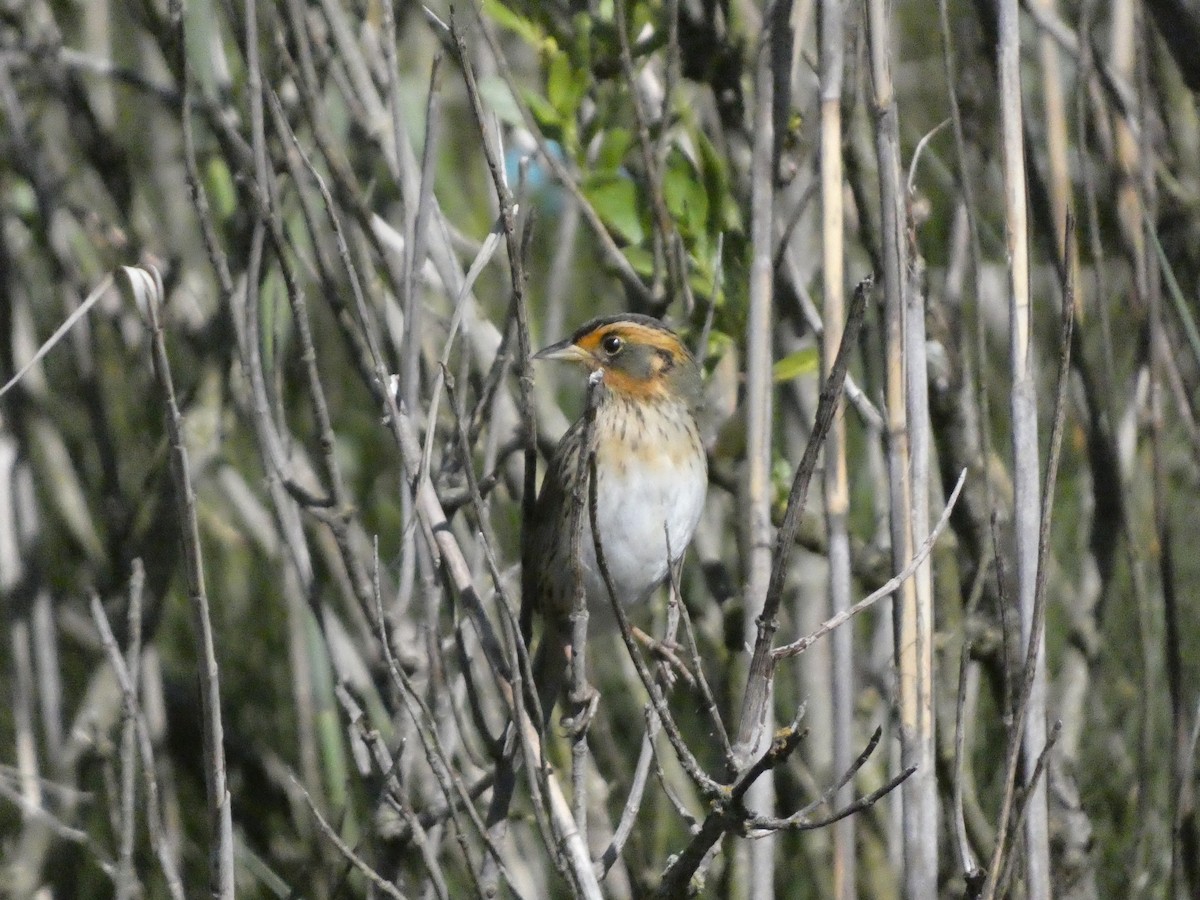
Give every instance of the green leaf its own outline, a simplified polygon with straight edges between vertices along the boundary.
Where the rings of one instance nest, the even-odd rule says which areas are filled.
[[[605,223],[629,244],[641,244],[646,234],[641,219],[636,186],[631,179],[616,172],[595,172],[585,178],[582,187],[585,196]]]
[[[572,30],[573,38],[571,46],[571,57],[579,67],[588,72],[592,72],[593,64],[593,31],[594,21],[590,13],[580,11],[572,17]]]
[[[628,129],[617,127],[606,130],[601,138],[596,157],[596,170],[615,171],[621,167],[633,142],[633,135]]]
[[[704,133],[698,129],[693,129],[692,136],[699,153],[699,160],[701,175],[709,199],[709,208],[712,212],[709,223],[710,232],[714,235],[721,232],[742,231],[741,212],[736,200],[732,195],[728,170],[724,159]]]
[[[547,68],[547,97],[550,103],[561,113],[570,112],[569,105],[571,70],[570,60],[565,53],[559,52],[551,55]]]
[[[782,457],[775,457],[771,469],[771,482],[774,495],[772,505],[782,514],[786,507],[791,485],[794,478],[793,464],[787,459]]]
[[[552,54],[547,69],[547,96],[550,103],[564,119],[573,119],[580,103],[587,91],[588,77],[586,72],[573,66],[569,57],[566,53],[560,51]]]
[[[542,28],[534,22],[511,9],[501,0],[483,0],[483,10],[490,18],[502,27],[514,32],[532,47],[541,48],[548,40],[553,44],[552,39],[548,39]]]
[[[523,127],[523,119],[518,104],[507,84],[500,75],[482,77],[479,81],[479,92],[485,104],[485,108],[491,110],[504,124],[517,127]]]
[[[233,214],[237,207],[237,195],[235,186],[228,167],[224,160],[219,158],[212,158],[206,167],[205,174],[205,186],[209,196],[211,206],[218,221],[225,220]]]
[[[675,220],[683,236],[693,240],[706,238],[709,205],[707,191],[691,161],[680,151],[674,149],[669,155],[663,181],[663,189],[668,211]]]
[[[6,199],[6,204],[18,217],[29,219],[38,212],[37,196],[32,186],[27,182],[20,180],[15,179],[5,183]]]
[[[524,98],[539,127],[550,137],[556,138],[561,137],[562,121],[557,109],[544,97],[532,90],[525,90]]]
[[[638,246],[630,246],[622,249],[624,254],[636,273],[644,277],[652,277],[654,269],[654,261],[653,254],[648,249]]]
[[[818,347],[813,346],[796,351],[775,362],[772,373],[775,383],[789,381],[799,376],[813,374],[818,370],[819,356]]]
[[[711,298],[714,290],[712,267],[705,263],[703,257],[691,256],[692,266],[689,270],[689,284],[696,297]],[[719,307],[723,299],[722,285],[717,285],[715,302]]]
[[[735,347],[735,342],[732,336],[714,327],[709,333],[707,345],[705,349],[705,354],[706,358],[715,360],[721,357]]]

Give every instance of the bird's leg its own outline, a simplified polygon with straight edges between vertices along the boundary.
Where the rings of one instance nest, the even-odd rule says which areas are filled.
[[[573,715],[564,717],[560,723],[572,738],[578,737],[588,730],[597,710],[600,697],[600,692],[589,686],[586,696],[580,699],[575,696],[570,697],[573,704],[577,704],[579,710]]]
[[[659,670],[665,683],[668,687],[673,686],[677,673],[691,687],[696,687],[696,680],[690,670],[676,652],[680,646],[676,643],[658,640],[635,626],[631,629],[634,638],[645,647],[650,654],[658,658],[659,662]]]
[[[597,711],[600,696],[600,692],[587,682],[583,680],[584,690],[568,690],[567,699],[571,704],[574,710],[571,715],[562,717],[561,724],[572,737],[577,737],[586,732]],[[575,663],[574,655],[568,646],[567,651],[571,666]]]

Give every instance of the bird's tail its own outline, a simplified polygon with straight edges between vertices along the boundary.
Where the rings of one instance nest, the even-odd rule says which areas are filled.
[[[555,704],[564,690],[571,646],[567,623],[558,617],[548,617],[532,665],[532,673],[542,711],[543,732],[549,724]]]

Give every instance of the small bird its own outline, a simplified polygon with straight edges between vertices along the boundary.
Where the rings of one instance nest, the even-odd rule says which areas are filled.
[[[603,553],[617,600],[626,607],[644,602],[682,556],[701,518],[707,489],[707,461],[696,418],[703,396],[702,374],[695,359],[677,335],[657,319],[633,313],[595,319],[578,329],[570,338],[543,349],[533,359],[578,362],[600,380],[591,439],[596,451],[596,517]],[[558,444],[541,487],[523,561],[525,571],[522,628],[528,643],[533,611],[540,613],[545,624],[532,670],[546,725],[564,684],[571,643],[570,613],[574,605],[575,583],[572,562],[572,512],[576,484],[587,475],[585,415],[573,424]],[[586,504],[583,510],[580,560],[589,613],[604,623],[613,621],[608,590],[598,565]]]

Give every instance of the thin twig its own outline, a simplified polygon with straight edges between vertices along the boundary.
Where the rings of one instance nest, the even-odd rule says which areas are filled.
[[[62,339],[80,319],[88,313],[98,300],[102,298],[113,284],[113,277],[107,274],[93,290],[39,348],[33,355],[0,389],[1,398],[47,355]]]
[[[1017,804],[1018,811],[1012,825],[1014,844],[1016,835],[1020,831],[1025,816],[1030,807],[1030,801],[1034,795],[1034,786],[1038,784],[1046,774],[1046,769],[1052,752],[1060,734],[1062,723],[1058,720],[1051,729],[1046,744],[1038,757],[1027,785],[1023,787]],[[1017,854],[1009,854],[1005,860],[999,883],[997,894],[1002,897],[1010,896],[1009,887]]]
[[[590,467],[579,466],[570,493],[570,562],[572,579],[571,642],[571,700],[580,706],[573,714],[571,725],[573,806],[576,826],[587,842],[587,768],[588,754],[587,733],[591,717],[590,697],[593,701],[596,696],[587,681],[587,637],[589,617],[584,579],[583,540],[589,490],[588,480],[593,477]],[[590,459],[593,452],[596,416],[602,392],[606,390],[603,384],[603,370],[597,370],[589,376],[586,397],[580,447],[580,459]],[[552,707],[557,698],[551,697],[548,702]],[[559,614],[552,610],[546,610],[549,615]],[[552,653],[559,652],[560,648],[550,648]]]
[[[512,292],[509,317],[516,322],[518,394],[520,437],[524,453],[524,474],[521,501],[522,518],[521,535],[522,560],[528,558],[526,552],[533,521],[537,481],[536,423],[534,416],[533,378],[526,290],[528,277],[525,264],[529,232],[518,232],[517,206],[514,196],[508,185],[502,158],[491,144],[488,122],[465,41],[451,17],[450,32],[456,47],[470,104],[482,138],[482,146],[500,208],[500,216],[506,240]],[[522,604],[531,603],[530,573],[522,572]],[[480,16],[479,21],[486,34],[487,29]],[[498,48],[493,45],[493,53],[500,57]]]
[[[706,676],[690,614],[685,603],[680,602],[679,606],[689,653],[695,674],[697,689],[700,695],[705,713],[720,741],[728,772],[728,777],[732,778],[737,767],[727,729]]]
[[[182,532],[186,579],[199,662],[200,689],[203,709],[204,766],[206,781],[211,845],[209,849],[210,889],[214,897],[230,900],[234,897],[234,852],[230,795],[227,787],[218,667],[205,580],[195,496],[181,414],[178,405],[165,344],[165,334],[161,314],[163,291],[161,276],[156,269],[136,269],[124,267],[132,292],[141,296],[147,310],[154,373],[163,395],[171,453],[171,467],[178,520]]]
[[[775,733],[768,748],[750,763],[710,806],[710,811],[688,845],[673,857],[653,896],[661,898],[671,898],[684,895],[685,887],[692,879],[717,842],[726,834],[744,828],[758,818],[744,807],[747,795],[763,775],[785,762],[798,745],[805,733],[798,726],[798,716],[791,724]],[[778,829],[767,829],[771,834]]]
[[[610,843],[601,854],[597,863],[599,877],[603,879],[619,858],[634,828],[642,803],[654,758],[654,740],[659,728],[659,721],[651,709],[626,802]]]
[[[395,900],[405,900],[405,895],[393,884],[382,876],[368,863],[359,856],[349,845],[345,843],[329,823],[322,815],[305,787],[294,776],[291,783],[302,795],[322,833],[337,849],[347,861],[363,874],[373,886]]]
[[[775,653],[772,643],[778,624],[777,616],[810,480],[815,469],[819,450],[832,423],[852,351],[856,344],[871,284],[870,277],[861,282],[856,290],[837,355],[822,388],[815,421],[804,455],[795,472],[783,521],[776,536],[770,579],[762,612],[757,620],[757,636],[750,665],[747,687],[742,701],[740,727],[734,754],[740,757],[737,749],[740,745],[745,753],[751,732],[761,728],[765,721],[768,694],[773,672]]]
[[[142,594],[146,575],[139,559],[135,561],[128,592],[128,646],[126,663],[129,672],[130,692],[123,691],[123,718],[120,759],[121,763],[121,829],[118,869],[117,897],[122,900],[135,896],[139,888],[134,862],[136,818],[136,736],[141,646]]]
[[[635,124],[635,130],[646,178],[655,231],[654,271],[652,293],[657,295],[661,287],[660,260],[666,258],[669,292],[665,299],[668,303],[676,291],[681,291],[684,277],[682,251],[677,228],[668,210],[663,188],[663,166],[666,159],[651,140],[650,131],[630,47],[627,14],[627,0],[614,0],[614,23],[617,34],[620,65],[630,98]],[[665,145],[667,124],[665,116],[660,122],[660,147]],[[669,96],[664,99],[664,110],[669,102]]]
[[[1007,848],[1008,822],[1012,808],[1019,758],[1029,717],[1045,711],[1029,708],[1043,638],[1045,614],[1045,587],[1048,574],[1049,537],[1057,472],[1065,422],[1075,304],[1073,291],[1072,270],[1069,266],[1061,311],[1060,351],[1054,419],[1045,482],[1042,491],[1043,504],[1039,532],[1039,555],[1034,588],[1032,619],[1019,698],[1014,713],[1014,723],[1005,762],[1005,787],[997,829],[997,840],[981,895],[984,900],[992,900],[997,894]],[[1070,213],[1065,223],[1067,251],[1072,251],[1074,243],[1074,218]],[[1031,777],[1027,782],[1034,790]]]
[[[499,850],[489,838],[488,830],[471,800],[465,786],[455,770],[435,725],[436,719],[407,674],[394,657],[386,628],[383,624],[381,595],[376,592],[377,618],[380,624],[379,638],[383,647],[388,672],[420,739],[426,761],[441,791],[455,825],[455,832],[461,846],[471,884],[478,896],[486,896],[480,870],[470,862],[469,847],[467,842],[468,822],[483,840],[487,852],[495,861],[506,882],[511,886],[511,880],[503,864]],[[343,852],[354,862],[347,847]],[[459,815],[460,811],[467,813],[465,819]]]
[[[325,388],[320,375],[316,348],[306,295],[289,262],[288,245],[265,157],[265,134],[259,135],[256,127],[254,144],[260,156],[257,212],[275,251],[275,258],[282,276],[300,347],[299,357],[303,368],[305,389],[316,427],[319,456],[335,514],[323,518],[336,543],[360,611],[369,619],[373,613],[367,572],[351,541],[349,528],[351,504],[336,452],[337,442]],[[287,124],[275,92],[267,93],[278,123]],[[287,127],[286,134],[314,176],[315,171],[291,130]],[[257,317],[257,304],[251,300],[247,304],[248,322]],[[329,210],[336,234],[340,234],[340,227],[331,204]],[[346,260],[352,285],[358,284],[353,268]],[[257,293],[256,279],[248,279],[248,290]],[[287,471],[280,459],[273,459],[283,476]],[[254,110],[261,106],[261,97],[258,104],[251,102],[252,120],[256,121]],[[252,74],[258,62],[252,57],[247,63]],[[368,335],[371,330],[364,312],[363,329]],[[321,191],[328,205],[330,200],[326,191]],[[320,177],[316,176],[318,186],[323,187]],[[247,328],[252,336],[257,329]]]
[[[173,900],[183,900],[184,892],[181,880],[165,839],[152,744],[147,723],[139,703],[134,677],[121,653],[102,604],[97,595],[92,596],[91,613],[115,676],[130,710],[129,714],[134,724],[146,790],[147,833]],[[134,577],[131,581],[131,601],[135,593],[134,588],[142,576],[136,574],[143,570],[139,559],[134,561]]]
[[[770,655],[773,663],[802,653],[818,640],[893,592],[910,577],[929,554],[946,525],[964,484],[967,472],[963,469],[937,524],[903,570],[865,598],[850,608],[832,617],[810,634],[794,642],[774,648]]]
[[[551,149],[511,72],[507,59],[490,25],[482,15],[478,15],[477,21],[505,82],[522,117],[523,124],[538,143],[540,160],[546,164],[558,182],[571,194],[596,238],[606,263],[613,269],[630,296],[644,305],[653,304],[653,296],[620,249],[592,204],[588,201],[581,188],[564,163]]]
[[[899,786],[917,770],[910,766],[891,778],[878,788],[826,817],[813,820],[781,820],[780,828],[802,831],[814,830],[826,827],[872,806],[880,799]]]

